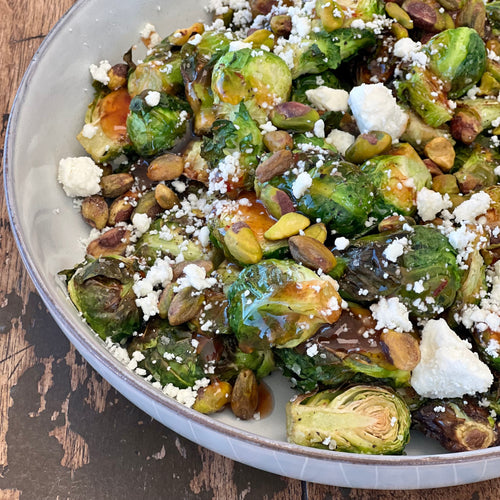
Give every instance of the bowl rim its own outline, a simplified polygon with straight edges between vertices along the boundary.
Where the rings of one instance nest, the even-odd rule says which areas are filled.
[[[36,267],[32,256],[27,250],[25,232],[18,217],[13,185],[14,157],[16,138],[15,132],[24,96],[28,92],[29,83],[53,40],[62,30],[66,23],[75,17],[84,6],[97,0],[77,0],[50,30],[35,53],[23,77],[16,93],[10,113],[5,135],[3,163],[6,203],[11,227],[21,258],[36,289],[47,308],[69,341],[75,345],[85,345],[89,346],[98,362],[109,371],[126,382],[132,390],[144,395],[158,405],[215,432],[229,437],[235,440],[250,443],[273,452],[281,452],[306,459],[314,459],[334,463],[370,466],[406,467],[412,466],[450,465],[466,462],[476,462],[500,458],[500,446],[473,451],[427,455],[365,455],[310,448],[266,437],[219,421],[185,406],[156,389],[148,382],[127,368],[106,349],[101,341],[92,335],[89,329],[63,313],[63,309],[52,296],[46,280]]]

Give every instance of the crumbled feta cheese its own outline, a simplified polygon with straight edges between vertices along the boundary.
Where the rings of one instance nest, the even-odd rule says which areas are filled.
[[[330,133],[325,140],[328,144],[332,145],[337,149],[340,154],[345,155],[346,150],[355,142],[355,138],[352,134],[340,130],[334,129]]]
[[[421,67],[425,67],[427,65],[428,59],[427,55],[421,51],[422,47],[421,42],[415,42],[410,38],[406,37],[399,40],[394,44],[393,50],[393,54],[397,57],[401,58],[405,61],[411,62]]]
[[[352,89],[350,93],[348,102],[359,129],[363,133],[367,133],[371,131],[383,131],[390,135],[395,142],[405,131],[408,120],[408,116],[397,103],[390,90],[381,83],[376,84],[363,84]]]
[[[325,138],[325,125],[324,121],[320,119],[315,122],[314,127],[314,133],[316,137],[321,138]]]
[[[210,236],[210,232],[207,226],[201,228],[198,235],[198,239],[200,243],[203,247],[207,247],[209,245],[210,241],[209,236]]]
[[[397,262],[398,257],[404,254],[405,249],[408,245],[408,240],[405,236],[401,238],[397,238],[389,244],[387,246],[383,253],[384,257],[388,260],[392,262]]]
[[[252,49],[254,45],[250,42],[245,42],[241,40],[237,40],[235,41],[231,41],[229,45],[229,52],[233,52],[241,50],[247,48]]]
[[[83,127],[82,132],[82,136],[88,139],[92,139],[96,134],[99,128],[91,124],[85,124]]]
[[[135,213],[132,218],[132,223],[138,234],[137,236],[141,236],[143,234],[148,230],[150,226],[152,221],[150,217],[145,213]]]
[[[341,251],[342,250],[346,249],[349,245],[350,244],[350,240],[344,237],[339,237],[335,239],[334,244],[336,249]]]
[[[417,194],[417,208],[419,216],[421,217],[423,221],[429,221],[434,219],[437,215],[441,211],[451,207],[453,205],[447,193],[444,196],[433,190],[423,187]]]
[[[161,96],[160,92],[156,91],[148,91],[148,93],[145,98],[145,102],[149,105],[147,106],[153,107],[157,106],[160,102]]]
[[[348,103],[349,93],[342,89],[335,89],[324,86],[320,86],[315,89],[306,90],[306,95],[308,99],[317,109],[327,111],[348,111]]]
[[[310,175],[306,172],[301,172],[297,177],[294,182],[292,186],[292,190],[293,194],[296,199],[300,199],[302,197],[312,184],[312,179]]]
[[[456,207],[453,213],[457,222],[474,222],[477,217],[485,213],[488,209],[492,201],[488,193],[482,191],[473,194],[470,199],[466,200]]]
[[[488,367],[479,358],[477,354],[472,351],[469,343],[459,338],[444,319],[428,321],[423,329],[420,347],[421,360],[412,372],[411,385],[420,396],[432,398],[462,397],[466,394],[474,394],[478,392],[486,392],[493,382],[493,377]]]
[[[91,158],[85,157],[68,157],[59,161],[58,180],[62,185],[67,196],[72,197],[84,197],[93,195],[99,193],[101,189],[99,184],[102,174],[102,170],[94,162]]]
[[[109,83],[110,79],[108,73],[112,66],[107,60],[102,60],[104,61],[100,61],[99,66],[92,64],[89,67],[90,72],[94,80],[95,80],[105,85]]]
[[[377,303],[370,306],[370,309],[374,318],[377,322],[375,329],[382,329],[387,328],[401,332],[407,332],[412,330],[413,326],[409,318],[409,313],[404,304],[399,301],[399,298],[393,297],[388,299],[381,297]]]
[[[184,276],[178,279],[177,291],[187,287],[191,286],[197,290],[201,291],[205,289],[210,288],[216,284],[217,280],[214,278],[206,277],[206,269],[195,264],[188,264],[184,269]]]

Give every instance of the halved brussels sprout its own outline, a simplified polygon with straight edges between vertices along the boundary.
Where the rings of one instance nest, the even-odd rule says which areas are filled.
[[[287,405],[287,434],[288,440],[300,445],[346,452],[352,452],[366,454],[400,454],[408,441],[411,420],[409,409],[403,400],[391,390],[375,386],[360,385],[337,391],[329,390],[313,394],[308,394],[298,397]]]

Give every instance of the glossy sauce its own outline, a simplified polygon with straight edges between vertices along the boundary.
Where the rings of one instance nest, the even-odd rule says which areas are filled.
[[[261,381],[258,387],[258,405],[256,411],[260,416],[261,419],[266,417],[270,415],[274,407],[274,398],[272,392],[269,387],[265,382]]]
[[[122,88],[112,92],[103,98],[100,104],[100,123],[104,134],[113,140],[124,141],[127,137],[127,128],[126,124],[130,106],[131,98],[127,90]]]

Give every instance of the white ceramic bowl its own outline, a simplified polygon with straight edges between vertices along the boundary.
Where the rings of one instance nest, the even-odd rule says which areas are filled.
[[[364,456],[299,447],[285,442],[284,405],[291,394],[286,382],[276,375],[270,379],[277,404],[273,415],[261,421],[241,422],[224,413],[215,418],[202,415],[166,397],[111,356],[102,343],[81,320],[55,276],[58,271],[72,266],[84,258],[79,239],[88,235],[88,228],[55,179],[59,158],[84,154],[75,137],[81,126],[86,107],[93,96],[88,66],[106,58],[113,63],[120,62],[122,54],[132,45],[139,43],[139,31],[150,21],[164,35],[206,17],[201,0],[184,0],[182,4],[169,0],[80,0],[58,23],[45,40],[31,63],[18,92],[10,118],[5,148],[4,163],[5,185],[11,223],[23,260],[44,302],[65,334],[92,366],[127,398],[160,422],[189,439],[230,458],[267,471],[303,480],[339,486],[380,489],[402,489],[442,487],[484,480],[500,476],[500,447],[466,453],[448,454],[432,442],[414,434],[405,456]]]

